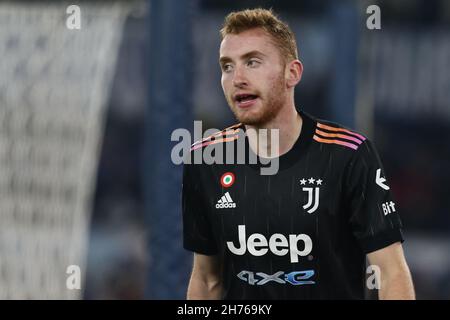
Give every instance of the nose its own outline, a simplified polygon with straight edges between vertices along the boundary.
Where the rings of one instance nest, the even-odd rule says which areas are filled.
[[[244,72],[242,69],[244,68],[238,67],[236,65],[234,72],[232,81],[234,86],[237,87],[241,88],[246,86],[248,85],[248,81],[246,77],[245,76]]]

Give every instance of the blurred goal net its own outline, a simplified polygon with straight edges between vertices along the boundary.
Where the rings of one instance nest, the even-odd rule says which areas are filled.
[[[0,299],[77,299],[82,297],[91,203],[103,128],[104,114],[121,38],[122,27],[132,4],[127,1],[103,1],[77,2],[80,9],[81,29],[69,29],[65,23],[71,15],[66,11],[70,3],[58,1],[1,1],[0,6],[0,246]],[[65,272],[70,265],[79,266],[81,271],[81,291],[67,288],[67,279],[72,275]]]

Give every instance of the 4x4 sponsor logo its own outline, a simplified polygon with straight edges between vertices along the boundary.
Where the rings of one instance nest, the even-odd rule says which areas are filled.
[[[307,212],[311,214],[315,212],[318,208],[320,199],[320,187],[318,186],[321,186],[323,181],[322,179],[315,179],[312,177],[308,179],[302,178],[300,181],[300,186],[306,186],[302,188],[302,191],[304,191],[308,193],[308,199],[306,204],[302,205],[303,209],[307,211]]]
[[[273,274],[267,274],[263,272],[254,272],[243,270],[236,276],[241,280],[248,283],[250,285],[264,285],[271,282],[282,284],[303,285],[316,284],[311,278],[315,275],[315,271],[313,270],[294,271],[287,273],[283,271],[279,271]]]

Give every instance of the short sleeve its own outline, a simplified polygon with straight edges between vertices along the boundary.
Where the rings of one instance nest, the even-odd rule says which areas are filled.
[[[218,252],[216,242],[213,236],[212,227],[208,218],[206,203],[204,197],[203,188],[199,177],[196,173],[198,165],[192,164],[184,164],[183,169],[182,200],[183,230],[183,245],[185,249],[198,253],[208,255],[212,255]]]
[[[354,235],[357,239],[363,251],[367,253],[381,249],[395,242],[403,242],[402,225],[397,206],[394,200],[379,156],[372,142],[366,139],[355,152],[355,154],[350,162],[346,178],[347,184],[346,201],[350,208],[350,223]]]

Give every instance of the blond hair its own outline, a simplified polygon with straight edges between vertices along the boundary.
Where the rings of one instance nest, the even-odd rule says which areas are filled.
[[[270,10],[258,8],[256,9],[248,9],[236,12],[232,12],[226,16],[222,29],[220,31],[222,39],[229,34],[238,34],[245,31],[256,28],[262,28],[273,40],[275,45],[279,48],[286,63],[292,60],[298,59],[297,47],[295,37],[289,26],[278,18],[271,9]]]

